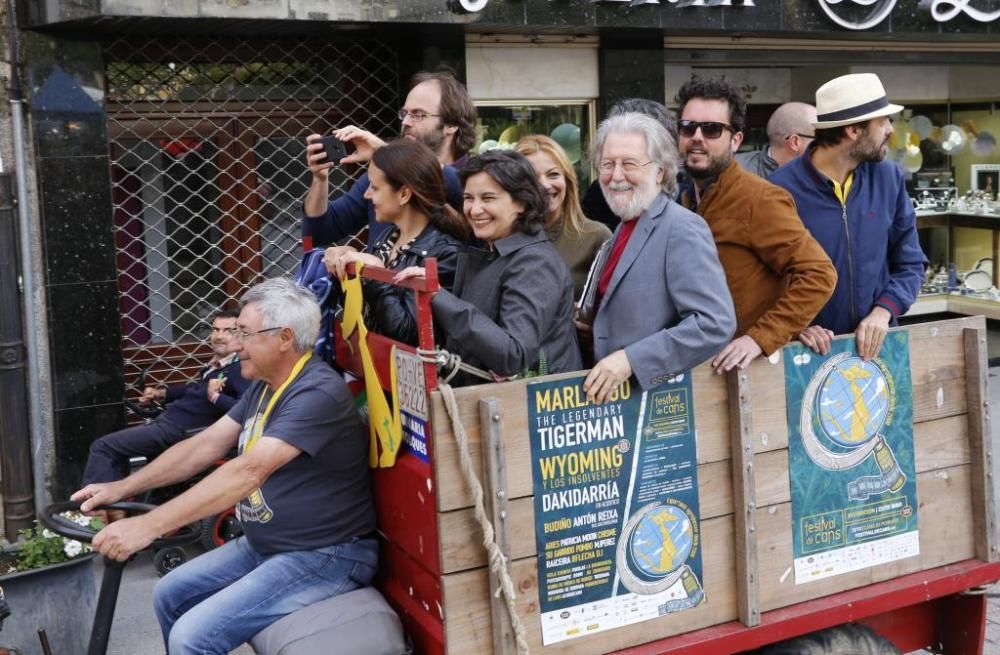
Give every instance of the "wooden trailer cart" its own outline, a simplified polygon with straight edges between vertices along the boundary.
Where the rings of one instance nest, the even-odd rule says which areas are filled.
[[[866,624],[907,652],[925,647],[953,654],[982,653],[986,611],[985,587],[1000,578],[986,357],[985,319],[978,317],[928,323],[891,331],[900,363],[888,375],[898,387],[898,406],[884,407],[907,446],[893,445],[895,456],[876,452],[882,485],[911,493],[894,519],[861,526],[910,526],[897,540],[866,542],[881,529],[861,530],[848,518],[843,528],[855,531],[858,543],[820,571],[803,551],[829,519],[801,519],[795,505],[804,431],[812,431],[787,405],[802,402],[789,396],[791,365],[807,361],[803,351],[788,347],[776,357],[756,360],[746,371],[718,377],[706,365],[690,372],[689,384],[696,458],[693,522],[697,527],[698,574],[687,606],[643,620],[559,625],[573,611],[551,612],[562,579],[551,575],[559,560],[558,522],[544,523],[535,513],[552,508],[539,503],[539,407],[530,394],[565,379],[570,387],[578,375],[551,376],[449,390],[439,385],[428,303],[437,286],[434,266],[428,266],[428,280],[406,282],[416,294],[420,323],[420,350],[365,334],[367,349],[360,348],[358,327],[348,325],[346,340],[338,326],[337,360],[361,377],[366,367],[381,381],[367,380],[368,407],[383,388],[389,415],[371,415],[381,423],[380,451],[401,435],[407,440],[392,465],[375,469],[374,482],[383,548],[380,588],[400,614],[419,654],[517,653],[517,628],[531,653],[598,654],[738,653],[847,622]],[[495,529],[497,575],[491,573],[472,489],[482,484],[485,515]],[[568,568],[585,580],[578,587],[600,586],[601,569]],[[506,576],[513,585],[513,622],[498,588]],[[624,539],[624,516],[601,534]],[[389,281],[386,271],[365,269],[362,276]],[[589,558],[582,545],[566,561]],[[467,449],[470,477],[463,472],[462,445]],[[889,509],[874,496],[870,513]],[[456,416],[451,418],[445,401],[453,397]],[[580,516],[566,509],[566,526]],[[897,551],[876,553],[890,541]],[[809,384],[804,393],[828,393]],[[836,340],[847,350],[851,336]],[[802,532],[797,546],[792,523]]]

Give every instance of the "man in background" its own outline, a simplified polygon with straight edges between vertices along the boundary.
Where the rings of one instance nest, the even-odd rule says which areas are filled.
[[[802,154],[814,137],[812,125],[816,119],[816,110],[814,106],[799,102],[790,102],[782,105],[771,115],[766,127],[768,144],[761,150],[738,153],[735,158],[746,170],[766,179],[777,169]]]
[[[128,473],[129,460],[133,457],[154,457],[184,438],[194,429],[206,427],[217,420],[232,408],[250,383],[241,376],[239,355],[234,352],[233,336],[236,330],[237,313],[231,310],[222,310],[214,314],[211,324],[210,344],[215,355],[192,382],[164,387],[147,386],[140,397],[140,404],[147,405],[154,401],[167,402],[166,409],[150,423],[134,426],[100,437],[91,444],[88,460],[84,471],[82,485],[98,482],[108,482],[120,479]]]

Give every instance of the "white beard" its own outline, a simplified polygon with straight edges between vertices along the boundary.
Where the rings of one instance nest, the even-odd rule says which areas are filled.
[[[624,221],[632,220],[641,214],[644,209],[651,203],[657,188],[653,188],[650,192],[637,185],[626,182],[615,183],[610,181],[608,184],[601,183],[601,188],[609,207],[614,214]],[[611,193],[612,187],[617,191],[631,190],[631,194]]]

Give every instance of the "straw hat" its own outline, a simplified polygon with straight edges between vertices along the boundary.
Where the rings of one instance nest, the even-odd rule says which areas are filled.
[[[844,75],[827,82],[816,91],[817,121],[812,125],[817,129],[833,128],[863,122],[873,118],[892,115],[904,110],[902,106],[889,103],[883,86],[878,76],[872,73]]]

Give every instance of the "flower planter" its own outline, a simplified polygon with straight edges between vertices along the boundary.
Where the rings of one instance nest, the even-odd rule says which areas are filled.
[[[18,648],[23,655],[43,655],[37,633],[39,627],[45,628],[54,655],[81,655],[86,652],[96,605],[98,587],[94,563],[95,554],[90,554],[70,561],[21,572],[0,576],[0,583],[12,612],[4,622],[0,638],[0,645]]]

